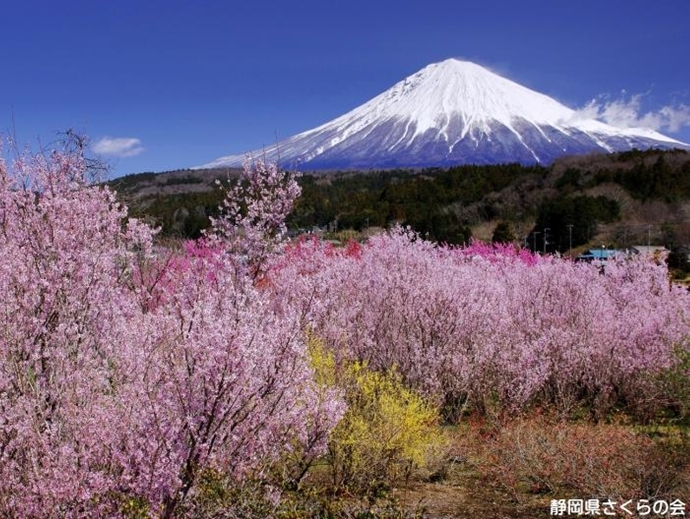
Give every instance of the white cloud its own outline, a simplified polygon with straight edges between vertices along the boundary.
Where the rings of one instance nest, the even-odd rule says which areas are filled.
[[[118,138],[104,137],[93,143],[92,147],[94,152],[103,155],[119,157],[130,157],[138,155],[144,151],[144,148],[141,144],[140,139],[134,138]]]
[[[654,111],[643,112],[642,107],[643,94],[636,94],[626,98],[626,91],[622,91],[620,99],[612,99],[608,96],[600,96],[592,100],[584,107],[576,112],[576,119],[597,119],[610,125],[622,128],[647,128],[658,131],[667,131],[673,133],[686,126],[690,126],[690,106],[685,104],[673,106],[668,105]]]

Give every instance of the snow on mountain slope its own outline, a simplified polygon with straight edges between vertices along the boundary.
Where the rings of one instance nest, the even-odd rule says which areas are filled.
[[[344,115],[322,125],[289,138],[265,149],[222,157],[201,167],[241,166],[246,157],[265,156],[268,161],[279,161],[284,168],[301,170],[439,166],[468,163],[482,164],[507,162],[548,163],[560,156],[597,151],[607,152],[650,147],[671,148],[689,146],[652,130],[641,128],[617,128],[592,119],[582,119],[577,112],[544,95],[524,87],[473,63],[450,59],[426,67],[396,84],[388,90]]]

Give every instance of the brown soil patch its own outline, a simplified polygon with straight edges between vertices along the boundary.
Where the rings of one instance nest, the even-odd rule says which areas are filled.
[[[485,481],[470,461],[451,462],[443,481],[433,482],[413,482],[406,488],[394,490],[393,495],[406,510],[419,513],[424,519],[537,519],[543,517],[550,517],[550,498],[546,496],[527,496],[523,502],[517,503],[506,491],[495,484]]]

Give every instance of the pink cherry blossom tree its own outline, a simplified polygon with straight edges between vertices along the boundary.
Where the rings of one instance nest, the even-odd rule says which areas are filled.
[[[215,471],[239,482],[248,476],[261,477],[261,470],[292,446],[304,444],[315,452],[323,451],[327,435],[344,411],[340,396],[315,385],[300,320],[290,308],[279,313],[249,275],[238,275],[234,256],[226,254],[222,235],[211,243],[199,242],[179,251],[154,252],[152,230],[128,216],[111,191],[84,181],[85,167],[81,154],[57,152],[20,158],[10,167],[0,164],[0,288],[3,294],[0,315],[0,516],[14,518],[51,517],[115,517],[133,506],[153,517],[174,517],[197,491],[198,480],[205,471]]]
[[[241,482],[246,475],[254,476],[293,445],[307,445],[316,453],[325,451],[327,435],[345,411],[343,401],[335,391],[325,392],[315,384],[306,349],[304,333],[297,315],[289,309],[276,314],[266,293],[255,287],[251,277],[237,277],[232,258],[221,249],[194,245],[181,260],[172,263],[162,284],[166,293],[159,306],[149,313],[155,323],[150,328],[151,348],[139,373],[141,377],[126,400],[138,403],[142,418],[130,435],[131,447],[128,452],[140,451],[145,463],[130,468],[140,482],[156,481],[158,486],[140,489],[150,502],[161,503],[163,517],[173,517],[175,511],[195,489],[195,485],[204,470],[213,470]],[[149,472],[142,479],[142,469]]]
[[[238,181],[226,190],[226,195],[221,206],[221,217],[211,219],[212,229],[210,236],[221,240],[228,250],[249,266],[252,275],[256,277],[264,271],[267,261],[283,244],[287,231],[285,221],[301,191],[294,174],[281,170],[276,163],[267,163],[262,160],[252,160],[247,159]]]
[[[118,424],[113,418],[119,404],[113,397],[128,378],[128,359],[141,345],[144,327],[136,302],[125,282],[137,255],[150,254],[152,231],[134,220],[123,223],[126,212],[107,188],[87,187],[84,177],[86,170],[81,155],[56,152],[19,158],[11,168],[0,163],[0,289],[3,295],[0,316],[0,514],[7,517],[72,516],[83,514],[88,506],[97,514],[105,505],[94,497],[116,488],[119,469],[111,463],[110,451],[116,450]]]
[[[655,378],[676,362],[675,349],[688,346],[690,297],[686,291],[670,285],[665,266],[631,258],[603,265],[579,264],[553,257],[540,257],[511,247],[477,244],[464,248],[450,248],[432,244],[407,231],[400,230],[373,238],[354,255],[311,240],[292,246],[270,274],[278,303],[296,308],[310,326],[338,356],[363,360],[379,370],[396,368],[409,384],[445,406],[516,412],[530,405],[554,405],[564,413],[582,404],[599,417],[622,402],[631,410],[644,406],[657,409],[665,404]]]

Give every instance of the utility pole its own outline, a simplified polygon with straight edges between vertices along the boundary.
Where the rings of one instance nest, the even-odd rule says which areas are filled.
[[[652,226],[650,225],[648,225],[648,244],[647,242],[648,249],[650,248],[651,244],[651,232]]]
[[[534,236],[534,244],[533,249],[536,254],[538,252],[537,245],[537,235],[541,233],[539,231],[535,231],[533,232]]]
[[[550,237],[549,234],[550,228],[544,228],[543,233],[543,253],[546,254],[546,247],[548,243],[547,238]]]

